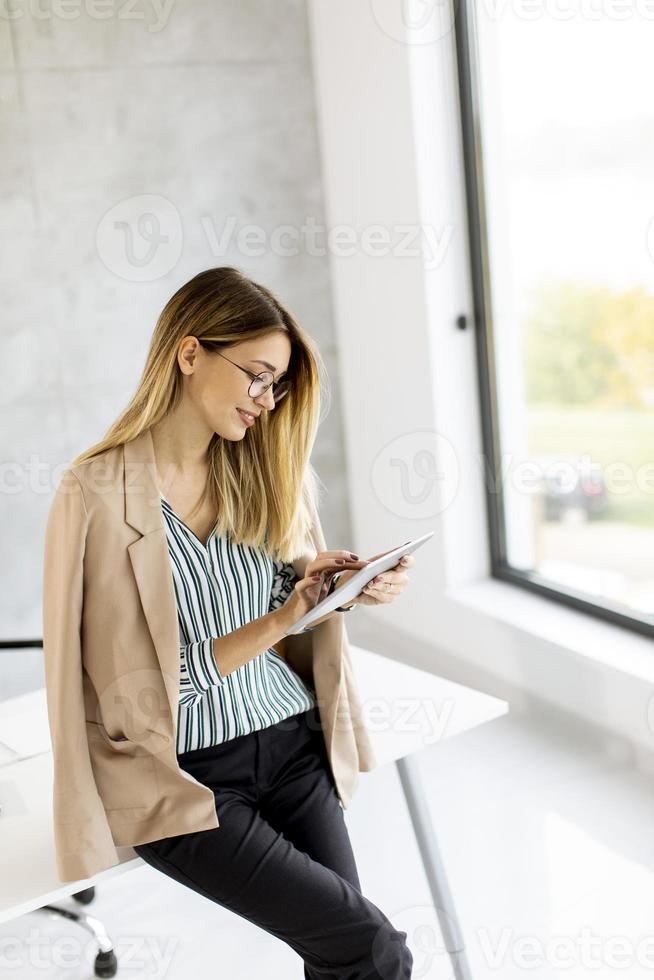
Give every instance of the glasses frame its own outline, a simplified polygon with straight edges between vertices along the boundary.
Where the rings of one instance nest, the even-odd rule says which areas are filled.
[[[251,380],[248,390],[250,397],[254,398],[266,393],[271,386],[273,387],[273,395],[276,406],[290,390],[290,382],[287,377],[276,382],[274,380],[274,376],[270,371],[266,371],[256,374],[233,361],[219,351],[212,351],[209,353],[215,353],[227,360],[249,376]],[[251,395],[250,390],[254,382],[269,377],[271,382],[261,382],[266,385],[261,393],[255,396]],[[288,384],[289,387],[283,392],[279,399],[275,398],[276,389],[283,384]],[[199,343],[203,346],[202,341],[198,339]]]

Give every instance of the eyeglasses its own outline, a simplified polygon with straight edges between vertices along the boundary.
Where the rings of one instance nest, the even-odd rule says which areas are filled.
[[[265,371],[257,375],[232,361],[219,351],[213,351],[233,364],[245,373],[252,379],[248,389],[248,393],[250,397],[255,398],[267,391],[273,385],[273,396],[276,404],[287,394],[291,387],[290,381],[286,378],[278,382],[274,382],[274,376],[270,371]]]

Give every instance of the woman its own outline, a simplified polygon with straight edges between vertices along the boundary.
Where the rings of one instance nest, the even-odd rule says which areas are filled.
[[[136,395],[101,443],[74,459],[56,493],[48,520],[44,568],[44,648],[49,719],[53,742],[55,839],[62,881],[116,863],[116,846],[129,844],[149,865],[284,940],[304,959],[306,977],[401,979],[411,975],[412,958],[405,937],[362,892],[343,813],[358,770],[375,766],[359,711],[340,608],[319,620],[307,637],[284,633],[341,580],[368,563],[344,549],[326,550],[317,511],[317,478],[309,460],[318,422],[320,357],[315,345],[273,294],[233,267],[203,271],[175,293],[159,316]],[[390,602],[406,586],[410,557],[369,585],[349,607]],[[336,717],[343,712],[353,723],[342,731]]]

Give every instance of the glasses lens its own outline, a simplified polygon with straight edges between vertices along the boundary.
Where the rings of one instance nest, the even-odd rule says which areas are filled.
[[[273,375],[269,372],[264,372],[252,381],[249,392],[250,396],[254,398],[265,392],[273,382]],[[273,385],[273,395],[276,403],[290,390],[290,382],[285,379],[277,384]]]
[[[283,380],[276,385],[273,390],[275,402],[279,402],[289,391],[291,386],[289,381]]]
[[[273,380],[273,375],[269,372],[264,372],[252,381],[249,392],[252,398],[257,397],[267,390]]]

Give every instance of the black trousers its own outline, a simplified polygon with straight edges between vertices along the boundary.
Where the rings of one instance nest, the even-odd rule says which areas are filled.
[[[276,724],[211,747],[178,754],[179,766],[213,790],[220,827],[135,845],[134,849],[149,865],[288,943],[303,958],[305,980],[404,980],[411,977],[412,955],[406,943],[406,933],[396,930],[380,909],[363,895],[349,836],[329,765],[317,707]],[[234,980],[245,980],[257,973],[244,950],[242,974]]]

